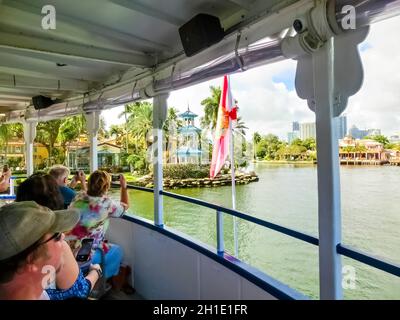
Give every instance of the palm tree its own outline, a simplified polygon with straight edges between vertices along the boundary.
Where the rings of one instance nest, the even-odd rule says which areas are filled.
[[[201,118],[201,124],[202,128],[210,128],[208,129],[214,130],[216,127],[218,112],[219,105],[221,96],[221,88],[219,87],[210,86],[211,94],[211,96],[201,101],[201,105],[205,106],[204,107],[204,117]]]
[[[57,119],[59,120],[52,120],[45,122],[39,122],[37,126],[37,130],[36,141],[37,141],[43,144],[47,148],[49,155],[49,159],[54,159],[55,154],[56,156],[56,151],[54,151],[54,145],[59,135],[59,131],[60,127],[62,124],[63,120]]]
[[[4,154],[4,159],[7,159],[8,144],[9,140],[12,136],[12,133],[8,125],[7,124],[4,124],[0,125],[0,135],[1,145],[3,146]]]
[[[109,134],[112,136],[114,136],[116,140],[116,144],[118,145],[122,145],[123,143],[124,137],[126,134],[125,127],[124,129],[123,125],[115,125],[115,124],[110,126]],[[126,136],[125,139],[126,141]]]
[[[183,124],[183,123],[181,119],[179,119],[178,115],[179,111],[175,108],[171,106],[168,110],[168,112],[163,128],[164,136],[166,144],[165,145],[166,157],[168,163],[170,159],[170,156],[169,151],[171,136],[172,138],[174,134],[177,135],[179,128],[181,128]]]
[[[260,142],[262,139],[261,135],[257,132],[256,131],[253,135],[254,154],[253,155],[255,161],[257,157],[256,155],[256,151],[258,143],[260,143]]]
[[[238,117],[237,120],[235,128],[233,129],[235,133],[236,132],[237,132],[244,136],[246,135],[246,131],[244,131],[249,129],[245,124],[241,117]]]
[[[63,150],[63,159],[60,159],[60,163],[63,163],[65,161],[67,154],[67,143],[75,140],[82,134],[87,133],[86,128],[86,118],[82,115],[78,115],[76,116],[70,117],[63,119],[59,129],[59,133],[58,138],[60,143]]]
[[[129,115],[127,119],[128,120],[127,127],[130,132],[134,138],[136,143],[135,148],[137,152],[140,143],[147,149],[148,149],[150,142],[148,139],[149,134],[152,130],[153,126],[152,123],[153,113],[152,115],[153,108],[151,103],[147,102],[136,102],[127,106],[127,111]]]

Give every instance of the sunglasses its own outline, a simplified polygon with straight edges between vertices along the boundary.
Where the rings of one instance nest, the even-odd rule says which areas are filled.
[[[54,233],[51,237],[44,241],[37,244],[37,246],[39,246],[51,241],[51,240],[55,239],[54,240],[57,242],[61,240],[62,238],[63,233],[61,232],[58,232]]]

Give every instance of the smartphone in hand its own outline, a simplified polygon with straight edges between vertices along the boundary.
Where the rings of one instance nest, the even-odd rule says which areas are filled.
[[[88,260],[90,256],[93,243],[94,239],[90,238],[87,238],[82,240],[82,245],[76,257],[76,260],[79,262],[84,262]]]

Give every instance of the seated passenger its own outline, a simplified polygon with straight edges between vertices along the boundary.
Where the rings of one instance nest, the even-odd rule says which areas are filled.
[[[45,292],[43,286],[52,275],[51,273],[62,268],[62,264],[64,231],[70,230],[79,221],[79,212],[72,210],[53,211],[32,201],[13,203],[0,207],[0,300],[48,300],[49,296]]]
[[[128,208],[128,197],[126,180],[123,175],[120,175],[120,183],[121,187],[120,194],[120,201],[115,201],[108,197],[107,193],[110,187],[111,179],[110,175],[104,171],[97,170],[91,174],[88,180],[88,187],[87,192],[82,192],[77,195],[70,207],[79,209],[81,216],[79,223],[71,232],[66,235],[66,240],[74,251],[79,249],[84,238],[94,238],[92,257],[92,263],[101,263],[101,251],[95,249],[100,248],[105,253],[104,270],[104,274],[107,279],[118,274],[119,268],[123,253],[121,248],[117,245],[113,244],[109,244],[104,241],[106,231],[109,225],[109,217],[117,218],[122,216]]]
[[[64,208],[68,207],[76,195],[77,193],[73,189],[77,184],[80,180],[81,184],[82,190],[87,190],[86,177],[83,171],[79,170],[77,175],[74,175],[68,187],[68,178],[70,174],[70,169],[62,165],[55,165],[49,169],[49,174],[54,177],[56,181],[59,186],[60,191],[64,200]]]
[[[101,269],[99,265],[92,265],[88,274],[85,278],[77,263],[73,254],[70,248],[66,242],[62,241],[63,256],[62,263],[56,274],[55,283],[55,288],[46,290],[49,295],[51,300],[56,300],[72,298],[87,298],[92,288],[93,288],[101,273]],[[19,186],[16,198],[16,202],[32,200],[39,204],[47,207],[52,210],[58,210],[63,208],[63,199],[57,184],[54,178],[48,174],[38,173],[32,175]]]
[[[9,187],[9,183],[11,175],[11,170],[6,164],[3,168],[2,174],[0,178],[0,193],[3,192],[7,191]]]

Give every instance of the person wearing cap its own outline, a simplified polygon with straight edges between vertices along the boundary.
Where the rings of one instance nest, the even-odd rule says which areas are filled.
[[[54,211],[39,205],[33,201],[17,202],[0,207],[0,300],[26,300],[49,299],[44,289],[62,264],[62,259],[64,232],[72,229],[80,219],[79,212],[73,209]]]
[[[61,300],[77,298],[78,299],[86,299],[102,274],[102,270],[100,264],[94,264],[86,265],[86,267],[80,268],[70,247],[65,241],[62,241],[63,245],[63,255],[61,268],[57,270],[55,280],[45,289],[51,300]],[[53,176],[39,172],[32,175],[19,185],[16,196],[16,202],[27,201],[33,201],[54,211],[63,209],[64,202],[57,183]],[[84,272],[88,266],[89,268],[88,273]]]

